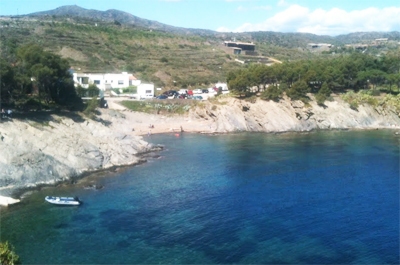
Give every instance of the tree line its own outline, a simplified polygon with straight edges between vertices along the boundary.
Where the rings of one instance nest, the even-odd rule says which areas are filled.
[[[40,46],[33,44],[19,46],[14,42],[3,42],[1,47],[2,55],[0,59],[0,100],[2,104],[7,106],[24,109],[37,109],[57,107],[61,107],[74,108],[80,106],[81,101],[76,92],[73,82],[72,75],[68,61],[55,54],[46,51]]]
[[[306,93],[316,93],[321,104],[332,92],[339,93],[343,93],[349,90],[357,91],[361,89],[368,89],[375,90],[378,88],[386,90],[390,93],[399,92],[400,88],[400,54],[394,54],[378,57],[359,53],[326,59],[305,60],[289,62],[269,66],[258,64],[250,65],[244,69],[237,70],[229,73],[227,77],[228,86],[232,92],[242,96],[250,96],[261,92],[261,97],[270,100],[279,100],[284,91],[292,100],[307,99]]]

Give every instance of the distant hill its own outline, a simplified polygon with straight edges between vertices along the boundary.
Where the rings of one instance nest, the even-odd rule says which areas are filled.
[[[87,9],[80,7],[76,5],[69,5],[67,6],[63,6],[52,10],[33,13],[26,15],[32,17],[50,16],[73,17],[77,17],[95,20],[105,21],[119,23],[125,25],[169,32],[189,34],[210,34],[215,33],[211,30],[195,29],[190,29],[172,26],[161,23],[156,21],[144,19],[133,15],[123,11],[112,9],[105,11],[100,11],[91,9]]]
[[[393,40],[400,40],[400,32],[359,32],[341,35],[335,37],[324,35],[323,36],[309,33],[285,33],[268,31],[264,31],[244,33],[222,33],[205,29],[194,29],[190,28],[176,27],[161,23],[157,21],[144,19],[123,11],[112,9],[105,11],[100,11],[92,9],[87,9],[74,5],[68,5],[59,7],[55,9],[46,11],[31,13],[25,16],[31,17],[54,16],[77,18],[82,18],[103,21],[119,23],[123,25],[156,30],[174,33],[204,35],[224,36],[233,38],[252,39],[258,41],[268,41],[283,46],[298,46],[313,42],[327,42],[339,45],[341,44],[354,43],[380,38],[389,38]],[[282,39],[286,39],[281,43]]]
[[[350,44],[366,42],[377,39],[382,38],[388,38],[388,39],[393,41],[394,40],[400,41],[400,32],[396,31],[391,31],[393,32],[359,32],[351,33],[343,35],[339,35],[335,37],[335,40],[342,43]]]

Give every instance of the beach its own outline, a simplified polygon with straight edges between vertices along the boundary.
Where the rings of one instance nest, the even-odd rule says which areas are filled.
[[[125,116],[125,119],[129,121],[130,128],[133,134],[140,135],[145,137],[153,134],[168,133],[178,134],[182,132],[203,133],[211,133],[215,132],[215,127],[212,120],[202,120],[190,115],[181,116],[179,115],[162,115],[134,112],[129,110],[119,103],[127,98],[113,98],[107,98],[107,102],[109,106],[109,110],[103,110],[103,113],[107,113],[110,110],[114,110],[119,112]]]

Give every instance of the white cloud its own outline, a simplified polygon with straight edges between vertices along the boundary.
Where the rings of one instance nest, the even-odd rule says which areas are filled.
[[[381,9],[375,8],[369,8],[361,10],[347,11],[341,9],[335,8],[329,10],[317,9],[312,11],[308,8],[298,5],[291,5],[291,6],[269,18],[263,22],[254,24],[246,23],[234,30],[234,32],[257,31],[299,32],[306,32],[321,35],[336,35],[362,31],[391,31],[395,30],[400,31],[400,7],[390,7]]]

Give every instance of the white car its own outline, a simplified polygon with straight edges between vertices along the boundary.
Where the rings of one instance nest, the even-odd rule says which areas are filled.
[[[202,89],[194,89],[193,92],[195,94],[202,94]]]

